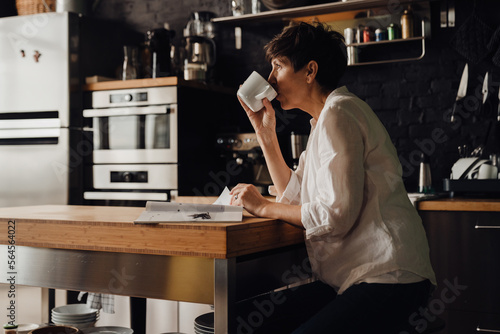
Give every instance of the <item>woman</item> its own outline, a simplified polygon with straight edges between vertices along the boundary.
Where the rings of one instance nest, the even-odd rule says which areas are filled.
[[[409,200],[402,181],[402,169],[395,149],[386,130],[368,105],[338,84],[347,67],[346,50],[342,35],[321,24],[313,25],[302,23],[288,26],[265,47],[266,57],[273,67],[268,79],[278,93],[277,98],[283,109],[298,108],[311,115],[311,131],[306,149],[302,154],[296,171],[290,170],[283,159],[277,139],[275,112],[270,102],[264,99],[264,109],[254,113],[240,100],[256,133],[277,193],[276,203],[266,200],[253,185],[239,184],[231,190],[232,204],[244,206],[246,210],[257,216],[280,219],[304,229],[309,258],[315,275],[322,281],[335,289],[338,294],[328,305],[293,333],[399,333],[414,324],[413,313],[427,303],[431,286],[436,283],[429,259],[427,242],[420,218]]]

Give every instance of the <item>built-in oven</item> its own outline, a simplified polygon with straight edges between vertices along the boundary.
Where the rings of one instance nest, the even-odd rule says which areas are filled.
[[[92,182],[92,190],[84,192],[84,199],[102,201],[118,201],[122,204],[127,200],[130,204],[150,200],[168,200],[176,194],[178,187],[177,166],[178,162],[177,105],[177,86],[165,86],[155,87],[101,91],[92,92],[92,109],[83,110],[83,116],[92,120],[93,141]]]

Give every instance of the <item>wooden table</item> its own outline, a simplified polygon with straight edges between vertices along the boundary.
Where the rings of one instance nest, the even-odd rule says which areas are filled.
[[[0,246],[4,259],[0,263],[3,273],[15,272],[17,284],[60,289],[75,290],[131,296],[213,304],[215,309],[215,333],[235,333],[234,306],[237,301],[281,287],[286,286],[285,273],[302,264],[306,255],[302,230],[277,220],[256,218],[246,213],[241,223],[173,223],[153,225],[136,225],[132,222],[139,216],[144,208],[54,205],[24,207],[0,208],[0,223],[3,231],[0,235]],[[16,247],[15,268],[8,268],[8,245],[14,238]],[[207,202],[206,198],[194,198],[193,202]],[[5,273],[0,279],[0,283],[8,283]]]

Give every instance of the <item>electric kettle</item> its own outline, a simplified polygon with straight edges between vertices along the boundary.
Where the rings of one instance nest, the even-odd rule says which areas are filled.
[[[152,77],[152,78],[169,76],[174,74],[174,69],[172,69],[172,61],[171,56],[172,40],[175,35],[175,31],[169,30],[169,26],[166,22],[163,28],[152,29],[148,31],[147,30],[145,43],[146,51],[143,55],[144,77]]]

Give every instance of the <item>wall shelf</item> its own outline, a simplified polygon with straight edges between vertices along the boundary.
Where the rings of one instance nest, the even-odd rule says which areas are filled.
[[[353,43],[345,45],[348,47],[351,46],[363,46],[378,45],[385,44],[400,43],[404,42],[417,41],[425,39],[425,36],[420,36],[416,37],[413,37],[405,39],[386,40],[380,41],[376,41],[357,43]]]
[[[358,53],[358,48],[369,48],[373,46],[385,46],[389,47],[392,45],[415,42],[421,41],[421,51],[419,55],[415,57],[409,57],[393,59],[389,59],[373,61],[355,61],[349,60],[348,66],[357,66],[390,63],[409,61],[414,61],[422,59],[425,55],[426,21],[422,19],[421,24],[421,36],[419,36],[403,39],[401,38],[393,40],[388,40],[367,42],[357,43],[352,43],[347,45],[348,51],[348,55],[351,56],[353,52],[349,52],[350,49],[354,49],[354,52]]]
[[[421,20],[421,31],[420,36],[404,39],[389,40],[376,42],[354,43],[347,45],[349,58],[348,66],[356,66],[411,61],[422,59],[425,54],[425,47],[426,31],[430,31],[428,21],[430,14],[430,8],[429,3],[435,0],[401,0],[397,1],[387,0],[347,0],[307,6],[267,11],[255,14],[247,14],[239,16],[212,18],[213,23],[228,24],[237,28],[248,25],[274,21],[289,21],[293,20],[302,21],[316,20],[334,26],[334,29],[341,32],[347,27],[369,26],[373,29],[387,27],[390,22],[398,23],[404,8],[411,5],[415,13]],[[395,59],[388,57],[381,59],[366,57],[369,49],[376,50],[376,46],[385,46],[389,49],[397,49],[397,45],[407,45],[421,41],[420,54],[407,54]],[[363,53],[363,57],[359,56],[361,49]],[[241,29],[236,35],[241,36]],[[387,55],[392,53],[386,50]]]
[[[322,15],[330,13],[336,13],[383,7],[387,8],[387,12],[398,7],[403,6],[416,4],[422,2],[427,2],[430,0],[400,0],[396,2],[388,0],[349,0],[345,1],[340,1],[322,4],[283,9],[267,11],[255,14],[248,14],[237,16],[221,17],[213,18],[211,22],[228,24],[237,26],[239,25],[270,21],[277,21],[279,20],[286,21],[302,17]]]

